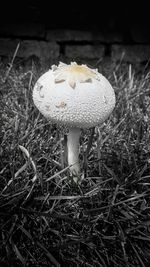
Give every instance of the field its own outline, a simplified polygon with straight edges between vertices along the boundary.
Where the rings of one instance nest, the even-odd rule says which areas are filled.
[[[138,69],[131,65],[121,63],[116,65],[105,75],[111,83],[115,91],[116,97],[116,107],[107,121],[102,125],[89,130],[82,130],[80,144],[80,159],[82,175],[82,181],[78,184],[74,184],[69,177],[68,169],[64,163],[64,153],[66,130],[51,124],[41,115],[33,104],[32,95],[33,86],[38,78],[46,70],[32,61],[26,68],[19,64],[9,65],[1,63],[0,68],[0,136],[1,140],[0,157],[0,266],[16,267],[23,266],[43,267],[50,266],[73,267],[77,266],[94,267],[144,267],[150,265],[150,73],[145,66]]]

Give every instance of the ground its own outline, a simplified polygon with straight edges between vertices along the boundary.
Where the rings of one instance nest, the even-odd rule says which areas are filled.
[[[0,118],[1,122],[0,175],[0,266],[37,266],[41,267],[52,266],[67,266],[71,267],[78,266],[95,267],[100,266],[105,267],[109,266],[122,267],[149,266],[150,260],[150,138],[150,71],[144,66],[138,71],[134,65],[119,63],[114,65],[109,71],[97,66],[110,81],[115,91],[116,97],[116,106],[112,114],[104,124],[94,129],[82,131],[80,143],[80,156],[82,180],[79,184],[73,184],[68,172],[64,167],[64,134],[63,129],[51,124],[41,115],[33,104],[32,95],[33,87],[37,79],[46,70],[32,61],[27,67],[20,64],[12,65],[1,63],[0,68]]]

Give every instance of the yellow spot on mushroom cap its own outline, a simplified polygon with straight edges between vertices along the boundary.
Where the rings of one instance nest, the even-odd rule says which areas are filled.
[[[68,72],[75,74],[79,74],[77,75],[83,74],[88,76],[86,77],[90,77],[94,76],[94,74],[92,70],[90,69],[85,65],[79,65],[76,63],[74,63],[70,65],[68,67],[67,65]]]
[[[55,83],[60,83],[66,81],[67,81],[71,88],[72,87],[74,89],[76,85],[77,82],[82,83],[86,82],[90,83],[92,82],[92,78],[98,79],[98,71],[95,69],[91,69],[89,68],[85,65],[79,65],[75,62],[71,62],[70,66],[63,63],[60,63],[57,68],[53,66],[52,68],[55,78]]]

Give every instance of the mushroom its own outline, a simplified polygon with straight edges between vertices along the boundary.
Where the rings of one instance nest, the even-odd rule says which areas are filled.
[[[95,69],[91,69],[86,65],[79,65],[75,62],[71,62],[69,65],[60,62],[58,66],[53,65],[50,70],[43,74],[36,83],[33,90],[33,100],[35,105],[44,116],[51,121],[60,125],[64,125],[68,127],[67,149],[68,149],[68,163],[72,175],[78,177],[80,173],[79,154],[79,148],[80,128],[90,128],[102,124],[108,117],[114,108],[115,106],[115,94],[111,85],[107,79]]]

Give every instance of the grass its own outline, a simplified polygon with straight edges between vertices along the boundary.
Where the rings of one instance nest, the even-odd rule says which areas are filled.
[[[63,132],[44,118],[35,107],[32,100],[32,90],[36,80],[45,70],[39,68],[33,63],[26,68],[20,65],[8,67],[1,64],[0,69],[0,86],[1,90],[0,103],[1,134],[0,162],[0,266],[37,266],[41,267],[50,266],[54,267],[61,266],[110,267],[108,266],[122,267],[149,266],[150,260],[150,120],[150,74],[148,70],[142,69],[138,71],[133,66],[126,64],[117,65],[106,75],[113,86],[116,94],[117,102],[113,113],[103,125],[94,129],[82,131],[80,158],[84,178],[79,185],[74,185],[68,178],[68,170],[63,168],[64,143]]]

